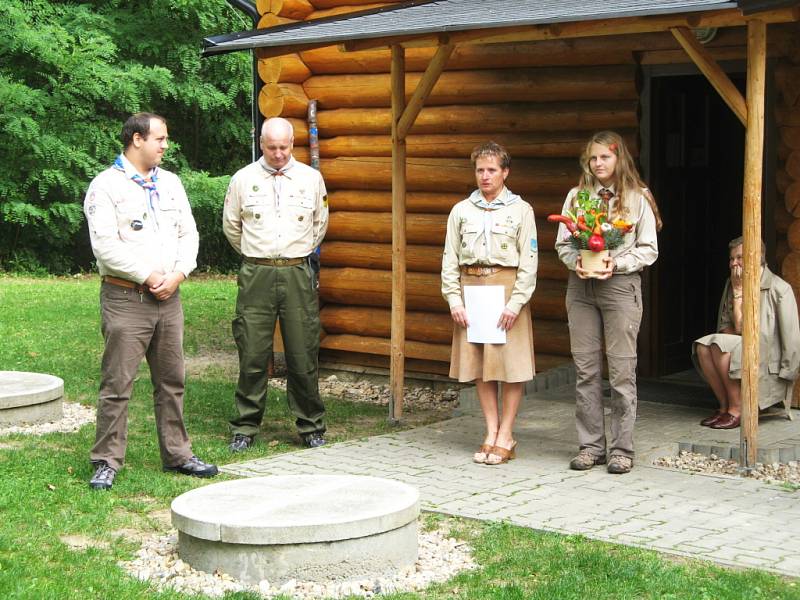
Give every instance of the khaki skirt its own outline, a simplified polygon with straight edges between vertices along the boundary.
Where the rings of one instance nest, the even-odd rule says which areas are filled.
[[[455,325],[453,338],[450,370],[449,375],[461,382],[469,382],[479,379],[484,381],[523,382],[531,380],[535,374],[535,369],[532,322],[529,304],[526,304],[520,312],[514,325],[507,333],[506,344],[484,344],[467,342],[466,328]],[[505,301],[508,302],[516,277],[516,268],[504,268],[496,273],[485,276],[477,276],[461,273],[462,298],[464,285],[503,285],[505,290]]]

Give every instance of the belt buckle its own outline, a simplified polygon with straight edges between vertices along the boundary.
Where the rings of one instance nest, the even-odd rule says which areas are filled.
[[[275,260],[275,264],[278,266],[284,266],[287,264],[288,260],[287,258],[276,258]]]

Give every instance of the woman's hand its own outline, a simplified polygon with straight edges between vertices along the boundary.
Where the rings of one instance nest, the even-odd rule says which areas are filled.
[[[586,279],[590,278],[591,272],[582,268],[582,261],[580,255],[578,255],[576,263],[575,272],[578,277],[582,279]]]
[[[605,266],[602,270],[597,271],[596,278],[602,280],[609,279],[613,275],[613,271],[615,267],[614,259],[610,257],[603,259]]]
[[[451,316],[454,322],[458,325],[465,328],[468,326],[467,315],[465,308],[462,306],[459,306],[451,308]]]
[[[498,322],[497,327],[504,331],[508,331],[512,328],[516,321],[518,315],[513,312],[507,308],[505,308],[502,313]]]
[[[743,290],[742,271],[742,267],[739,265],[735,265],[731,267],[731,272],[730,277],[731,285],[734,296],[741,296]]]

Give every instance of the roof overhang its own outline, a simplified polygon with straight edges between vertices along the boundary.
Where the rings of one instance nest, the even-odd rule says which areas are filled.
[[[325,46],[342,45],[345,50],[358,50],[400,44],[407,46],[424,46],[445,43],[489,43],[538,40],[663,31],[675,27],[719,27],[743,25],[747,15],[759,13],[759,17],[767,22],[797,21],[799,1],[757,0],[654,0],[646,3],[636,0],[606,0],[601,3],[588,3],[584,0],[507,0],[490,4],[482,0],[417,0],[397,5],[262,29],[209,37],[203,40],[203,57],[241,50],[258,49],[261,57],[271,57]]]

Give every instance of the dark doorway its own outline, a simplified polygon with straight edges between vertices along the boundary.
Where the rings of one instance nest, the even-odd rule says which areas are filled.
[[[650,81],[650,131],[649,182],[658,201],[665,226],[659,236],[659,259],[649,275],[651,290],[650,330],[648,372],[643,375],[662,376],[691,368],[691,345],[693,340],[715,329],[720,292],[728,275],[728,241],[741,234],[744,149],[744,127],[703,76],[699,75],[653,77]],[[744,73],[728,75],[744,94]]]

